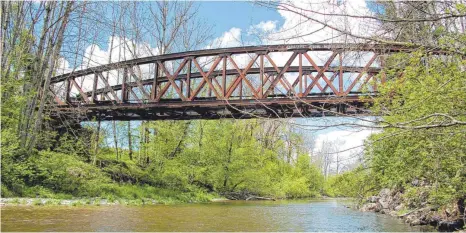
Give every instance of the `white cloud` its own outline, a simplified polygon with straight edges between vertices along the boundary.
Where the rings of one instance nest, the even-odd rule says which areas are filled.
[[[101,49],[98,45],[92,44],[86,48],[82,64],[80,68],[83,69],[110,63],[133,59],[137,58],[150,56],[158,54],[158,49],[151,47],[148,43],[142,42],[136,42],[132,40],[120,37],[109,37],[107,46],[107,50]]]
[[[55,68],[56,70],[56,74],[59,75],[71,72],[72,70],[69,63],[65,58],[61,57],[58,60],[57,64]]]
[[[241,34],[241,29],[239,28],[233,27],[228,31],[223,33],[223,35],[219,37],[214,39],[211,44],[205,48],[220,48],[235,47],[240,46],[242,45]]]
[[[315,0],[313,1],[293,1],[292,4],[297,8],[290,8],[296,10],[304,16],[285,10],[278,10],[284,21],[283,26],[275,33],[271,34],[267,40],[271,43],[324,43],[357,42],[354,38],[350,41],[337,30],[332,29],[332,27],[359,35],[367,36],[374,33],[373,25],[377,23],[373,20],[355,18],[343,16],[334,16],[339,14],[358,15],[371,15],[372,13],[368,8],[365,0],[340,1],[336,0]],[[288,2],[284,1],[281,3],[286,7]],[[328,24],[327,28],[322,24]],[[308,19],[307,15],[314,21]]]
[[[250,26],[249,30],[248,31],[248,35],[255,34],[257,34],[258,33],[263,35],[269,33],[276,31],[277,23],[277,21],[272,21],[268,20],[270,21],[262,21],[258,24]]]

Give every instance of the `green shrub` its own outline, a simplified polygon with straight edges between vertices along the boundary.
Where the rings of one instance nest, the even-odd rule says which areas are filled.
[[[4,184],[2,184],[0,185],[1,189],[1,198],[15,197],[13,196],[15,196],[13,192],[8,189]]]
[[[333,197],[356,197],[358,198],[373,194],[376,194],[369,192],[374,189],[370,182],[370,178],[368,175],[366,169],[359,167],[354,170],[337,175],[331,176],[326,180],[324,187],[324,191],[325,195]]]

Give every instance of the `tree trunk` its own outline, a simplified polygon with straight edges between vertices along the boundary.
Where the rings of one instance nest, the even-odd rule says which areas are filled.
[[[150,132],[148,128],[149,127],[144,127],[144,137],[145,145],[147,146],[149,144],[150,140]],[[147,147],[143,147],[145,148],[144,150],[144,154],[146,159],[146,163],[148,164],[150,163],[150,159],[148,154],[147,151]]]
[[[228,190],[226,189],[229,178],[229,165],[231,162],[232,151],[233,143],[233,136],[232,139],[229,144],[228,155],[228,159],[226,165],[224,166],[225,172],[224,178],[223,185],[224,190]]]
[[[128,121],[128,143],[129,155],[129,159],[132,160],[133,160],[133,154],[132,145],[132,141],[131,126],[130,121]]]
[[[202,121],[200,121],[199,124],[200,128],[199,139],[198,145],[200,150],[202,147],[203,132],[203,128]]]
[[[172,159],[175,157],[177,156],[175,155],[181,151],[181,145],[182,145],[184,140],[187,135],[190,123],[190,121],[187,121],[185,125],[184,132],[183,130],[183,135],[178,142],[178,143],[175,149],[170,153],[169,158]]]
[[[99,119],[98,123],[96,135],[95,144],[94,153],[93,164],[96,165],[96,158],[98,153],[100,136],[101,122]]]
[[[28,149],[29,153],[34,147],[37,139],[37,132],[39,132],[42,125],[42,117],[45,106],[46,99],[49,92],[50,84],[50,80],[53,74],[55,66],[61,47],[63,40],[64,34],[73,3],[74,2],[68,2],[66,6],[64,15],[62,20],[62,24],[60,26],[57,37],[57,42],[52,44],[53,48],[52,54],[48,61],[50,65],[48,68],[48,73],[45,80],[42,91],[41,99],[38,112],[37,113],[37,117],[34,126],[34,133],[32,134]]]
[[[120,156],[119,157],[118,141],[116,129],[116,122],[114,121],[112,121],[112,125],[114,138],[114,144],[116,152],[116,159],[119,160]]]

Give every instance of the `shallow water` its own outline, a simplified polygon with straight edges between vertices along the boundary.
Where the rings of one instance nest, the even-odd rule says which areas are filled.
[[[398,219],[383,215],[372,213],[365,213],[344,207],[348,201],[336,200],[280,201],[233,201],[199,204],[162,205],[142,206],[74,206],[4,206],[1,210],[1,219],[2,231],[374,231],[395,232],[420,231],[421,229],[408,226]]]

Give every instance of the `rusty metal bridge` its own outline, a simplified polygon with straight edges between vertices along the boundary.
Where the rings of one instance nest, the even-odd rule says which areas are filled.
[[[377,75],[384,65],[384,56],[391,53],[409,51],[410,48],[372,44],[297,44],[288,45],[254,46],[193,51],[140,58],[103,65],[56,76],[51,79],[51,93],[55,102],[48,106],[53,118],[64,117],[83,121],[95,119],[104,120],[152,120],[175,119],[216,119],[220,118],[287,117],[321,116],[341,112],[349,114],[366,114],[365,104],[370,102],[370,97],[363,100],[362,96],[373,96],[377,94],[377,88],[385,82],[385,75]]]

